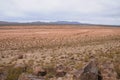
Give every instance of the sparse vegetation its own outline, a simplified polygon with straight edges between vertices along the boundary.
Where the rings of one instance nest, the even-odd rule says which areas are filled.
[[[44,26],[22,26],[16,27],[18,26],[12,26],[0,27],[0,67],[9,66],[19,64],[23,64],[27,65],[26,73],[28,73],[32,74],[33,70],[31,69],[35,66],[41,66],[46,69],[48,71],[46,76],[47,80],[51,79],[52,80],[56,80],[55,75],[56,74],[54,70],[56,70],[54,68],[58,65],[62,65],[66,67],[67,75],[72,75],[74,71],[80,69],[87,63],[92,59],[96,60],[102,73],[104,78],[106,79],[107,75],[104,74],[106,74],[113,73],[110,78],[109,79],[114,80],[116,75],[119,80],[120,76],[120,65],[119,67],[120,61],[119,62],[120,56],[120,28],[118,27],[102,27],[98,26],[92,27],[83,27],[72,25],[65,25],[59,26],[61,25],[49,26],[51,25],[46,26],[42,25]],[[22,69],[20,68],[11,68],[10,66],[10,70],[8,67],[8,73],[7,80],[17,80],[18,76],[22,73]],[[68,76],[64,76],[64,80],[69,80]],[[117,75],[114,74],[115,71]],[[106,71],[106,67],[107,65],[107,69]],[[113,79],[111,77],[114,77]]]
[[[17,67],[19,68],[8,67],[8,71],[7,78],[6,80],[18,80],[19,75],[23,73],[24,72],[24,68]]]

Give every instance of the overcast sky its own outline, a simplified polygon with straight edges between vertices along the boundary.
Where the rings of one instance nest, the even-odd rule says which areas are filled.
[[[104,24],[119,25],[120,25],[120,0],[0,0],[0,21],[17,21],[21,22],[30,21],[76,21],[84,23]]]

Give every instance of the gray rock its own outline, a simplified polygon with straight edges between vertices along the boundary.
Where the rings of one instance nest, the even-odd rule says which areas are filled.
[[[88,63],[84,68],[79,70],[75,72],[74,76],[74,80],[102,80],[102,78],[99,70],[98,69],[97,65],[95,61],[92,61]]]
[[[0,67],[0,80],[5,80],[7,78],[7,74],[6,71],[2,70],[4,69]]]
[[[5,74],[1,72],[0,73],[0,80],[5,80],[6,78],[6,74]]]

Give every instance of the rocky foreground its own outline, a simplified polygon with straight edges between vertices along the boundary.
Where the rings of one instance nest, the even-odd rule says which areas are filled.
[[[102,80],[102,76],[101,73],[98,68],[96,63],[93,61],[92,61],[86,65],[83,69],[76,71],[75,71],[74,75],[71,75],[66,72],[65,68],[61,65],[58,66],[54,69],[53,70],[54,74],[56,78],[50,79],[53,80],[65,80],[63,79],[70,80]],[[46,75],[50,73],[47,71],[48,70],[43,69],[40,67],[35,67],[34,69],[34,73],[32,74],[25,73],[26,69],[26,67],[19,66],[19,68],[23,68],[22,74],[19,76],[18,80],[46,80]],[[3,72],[1,72],[0,77],[1,80],[5,80],[6,78],[6,74]],[[66,78],[63,78],[64,77]]]

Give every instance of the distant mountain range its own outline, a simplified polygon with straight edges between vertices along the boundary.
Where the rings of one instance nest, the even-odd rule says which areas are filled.
[[[50,22],[42,22],[38,21],[34,22],[27,22],[23,23],[22,21],[22,23],[18,22],[12,22],[0,21],[0,25],[37,25],[50,24],[64,24],[62,25],[67,24],[82,24],[78,22],[73,22],[71,21],[72,22],[66,21],[62,21]]]
[[[22,25],[86,25],[99,26],[99,25],[104,26],[113,26],[120,27],[120,25],[109,25],[97,24],[93,24],[83,23],[71,21],[63,21],[49,22],[43,22],[39,21],[33,22],[10,22],[4,21],[0,21],[0,26],[12,26],[10,25],[14,26],[15,24],[15,26]]]
[[[12,22],[0,21],[0,25],[4,25],[15,24],[21,24],[17,22]]]

